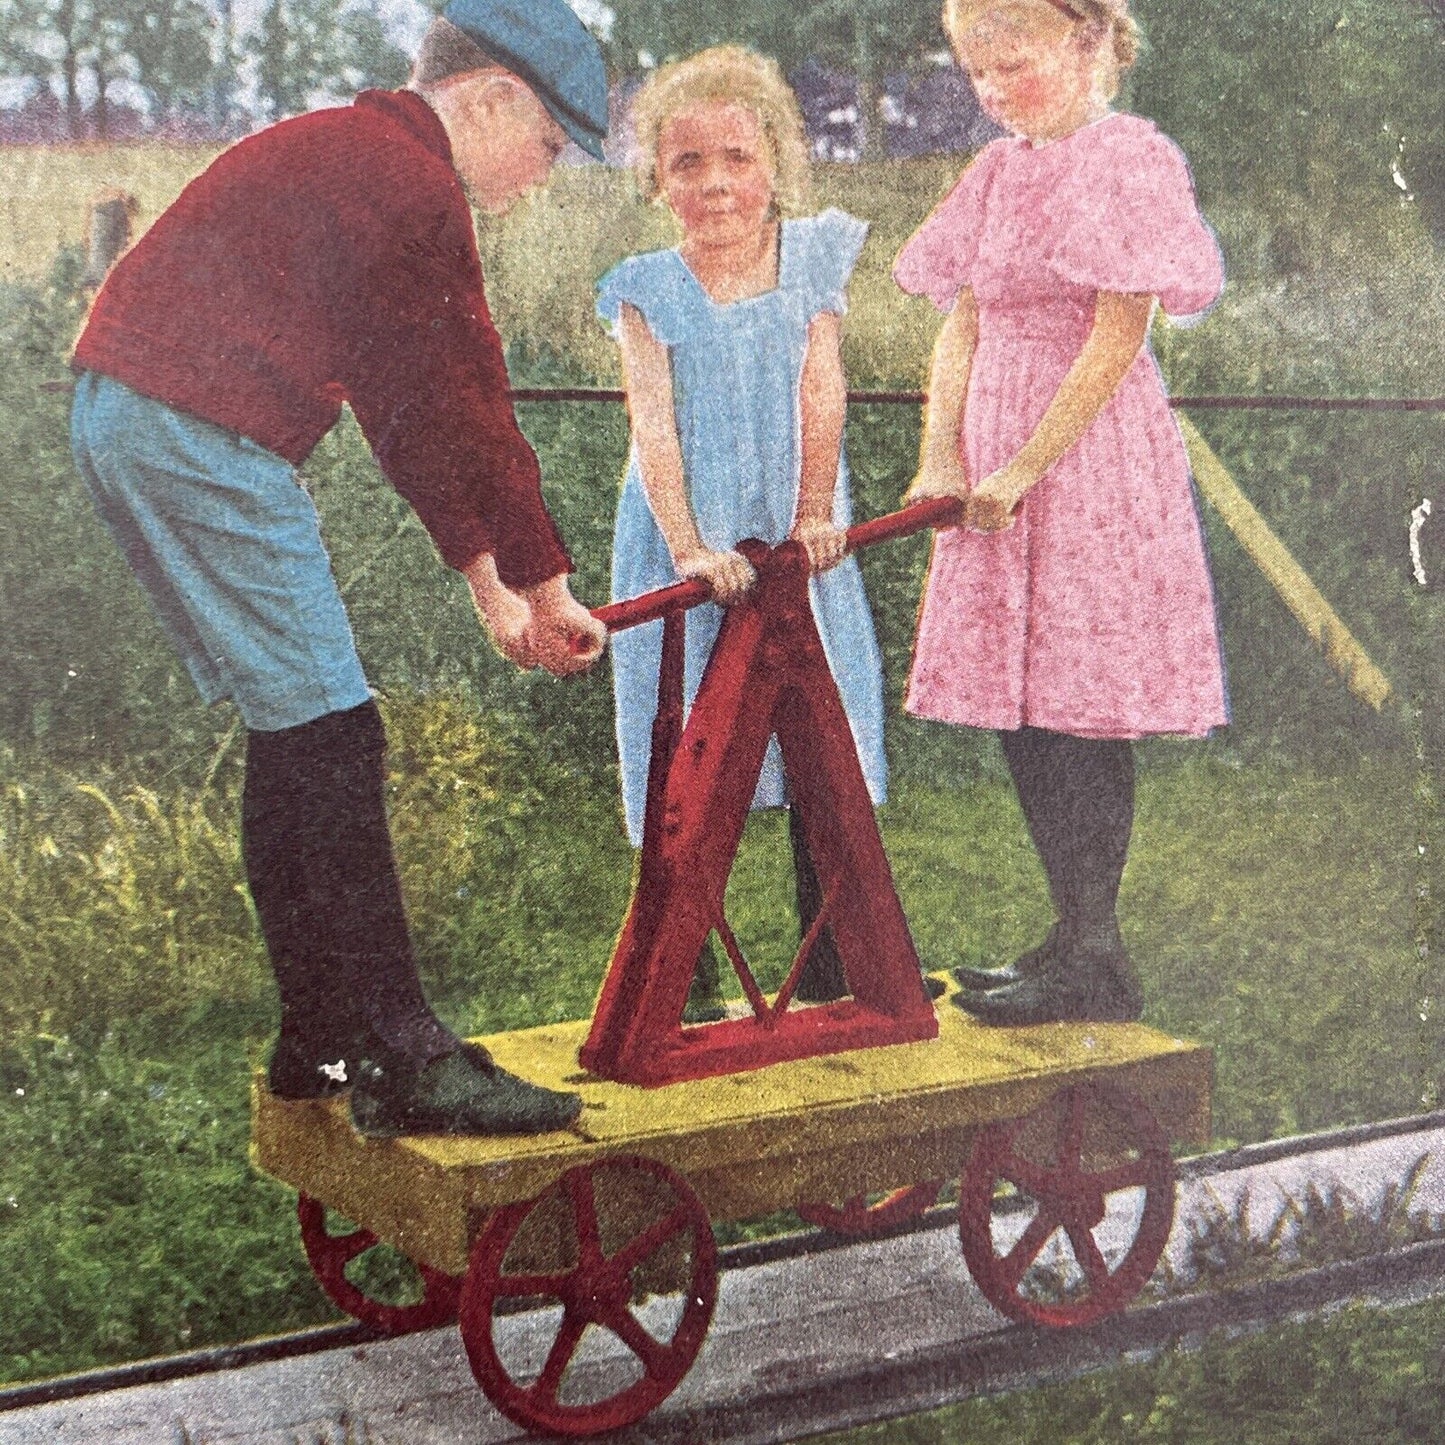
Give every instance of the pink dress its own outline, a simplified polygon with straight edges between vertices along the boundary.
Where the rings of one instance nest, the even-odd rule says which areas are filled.
[[[1079,441],[1026,496],[1010,529],[992,535],[954,528],[936,537],[921,614],[906,708],[922,717],[995,730],[1032,726],[1089,737],[1130,738],[1152,733],[1202,734],[1229,720],[1212,584],[1187,458],[1153,354],[1146,343],[1111,400]],[[1199,314],[1217,298],[1224,281],[1218,243],[1198,212],[1187,164],[1179,148],[1145,119],[1115,113],[1045,146],[1011,138],[990,143],[902,250],[893,273],[899,285],[949,311],[962,287],[971,287],[979,309],[979,333],[964,412],[961,445],[967,474],[974,483],[1012,459],[1031,434],[1090,333],[1097,291],[1153,294],[1171,316]]]

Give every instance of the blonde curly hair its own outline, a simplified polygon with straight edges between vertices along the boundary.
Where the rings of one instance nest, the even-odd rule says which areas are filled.
[[[636,97],[632,111],[636,142],[636,170],[640,191],[649,202],[661,199],[662,187],[658,171],[658,145],[667,121],[688,106],[712,101],[738,105],[754,113],[772,163],[774,197],[780,214],[797,215],[806,208],[809,179],[809,153],[802,115],[795,96],[776,61],[737,45],[718,45],[662,67],[649,78]]]
[[[1081,22],[1097,28],[1109,38],[1100,82],[1106,98],[1111,99],[1117,93],[1122,77],[1138,60],[1142,42],[1141,31],[1130,10],[1130,0],[1029,0],[1029,2],[1046,4]],[[943,15],[944,28],[956,53],[964,35],[985,11],[998,4],[1000,0],[944,0]]]

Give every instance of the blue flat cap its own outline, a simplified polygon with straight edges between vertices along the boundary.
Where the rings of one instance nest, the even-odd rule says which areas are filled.
[[[547,110],[577,144],[599,160],[603,158],[602,143],[608,128],[608,97],[605,70],[600,48],[565,0],[450,0],[442,13],[445,19],[467,34],[488,55],[527,83]]]

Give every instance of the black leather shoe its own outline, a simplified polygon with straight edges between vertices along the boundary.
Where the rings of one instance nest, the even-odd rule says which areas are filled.
[[[1056,922],[1041,943],[1023,953],[1011,964],[995,969],[988,969],[960,966],[953,970],[954,976],[964,989],[989,989],[1017,983],[1047,969],[1059,947],[1060,925]]]
[[[956,996],[954,1001],[972,1016],[991,1026],[1013,1027],[1059,1021],[1132,1022],[1143,1016],[1142,989],[1118,937],[1117,926],[1110,924],[1062,946],[1049,965],[1011,984],[984,991],[975,990]]]
[[[376,1042],[366,1037],[322,1045],[301,1041],[283,1032],[278,1038],[268,1065],[267,1087],[275,1097],[292,1101],[332,1097],[347,1092],[363,1059],[379,1052]],[[493,1067],[490,1056],[484,1048],[468,1041],[460,1041],[459,1049],[479,1070]]]
[[[518,1078],[493,1063],[484,1051],[464,1045],[451,1053],[417,1066],[405,1060],[376,1061],[368,1059],[359,1067],[350,1102],[353,1123],[361,1134],[376,1137],[433,1134],[480,1136],[547,1133],[569,1127],[582,1111],[582,1099],[575,1093],[550,1090]]]
[[[290,1100],[318,1099],[338,1094],[350,1088],[357,1055],[343,1046],[327,1048],[304,1044],[284,1033],[278,1039],[268,1064],[267,1085],[270,1092],[278,1098]]]

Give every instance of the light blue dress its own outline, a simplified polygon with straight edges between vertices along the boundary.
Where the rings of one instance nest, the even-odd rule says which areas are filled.
[[[818,216],[782,222],[778,286],[767,293],[724,305],[712,300],[675,249],[639,254],[618,265],[599,282],[598,314],[615,329],[623,302],[634,306],[670,354],[677,427],[690,503],[705,545],[721,551],[750,536],[771,544],[785,540],[793,524],[800,477],[800,384],[810,322],[819,312],[845,313],[847,284],[866,236],[867,224],[836,209]],[[886,797],[881,658],[857,562],[850,558],[810,582],[813,610],[824,649],[841,692],[871,796],[876,804]],[[611,646],[624,809],[630,839],[640,845],[663,628],[659,622],[618,633]],[[620,601],[679,580],[646,498],[634,446],[616,512],[611,597]],[[706,603],[686,615],[685,700],[691,705],[721,624],[724,609]],[[781,756],[773,739],[752,806],[780,806],[784,801]],[[840,456],[832,519],[838,527],[850,524],[851,510],[846,459]]]

